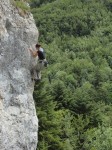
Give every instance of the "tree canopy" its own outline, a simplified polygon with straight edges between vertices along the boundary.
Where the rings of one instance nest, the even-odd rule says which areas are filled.
[[[37,114],[39,118],[39,141],[38,150],[108,150],[112,150],[112,77],[112,4],[111,0],[46,0],[42,1],[38,0],[32,0],[30,3],[32,8],[31,10],[34,16],[36,24],[40,33],[40,37],[39,41],[43,46],[46,52],[47,58],[50,66],[42,72],[43,79],[40,84],[36,85],[34,95],[37,110]]]

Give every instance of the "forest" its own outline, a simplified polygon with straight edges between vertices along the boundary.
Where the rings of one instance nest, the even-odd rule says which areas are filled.
[[[42,71],[42,79],[40,83],[35,85],[34,97],[37,113],[39,120],[39,135],[38,150],[112,150],[112,1],[110,0],[31,0],[30,3],[32,13],[39,31],[39,41],[45,50],[46,52],[47,59],[49,63],[48,67]]]

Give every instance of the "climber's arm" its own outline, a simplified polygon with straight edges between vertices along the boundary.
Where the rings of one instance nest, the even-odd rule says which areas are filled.
[[[33,51],[32,49],[29,49],[33,57],[36,57],[38,55],[37,51]]]

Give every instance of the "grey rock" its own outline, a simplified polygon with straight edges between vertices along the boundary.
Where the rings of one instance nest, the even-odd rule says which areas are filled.
[[[10,0],[0,0],[0,150],[36,150],[37,143],[38,139],[37,137],[38,125],[38,120],[36,114],[35,106],[34,101],[32,95],[34,88],[34,84],[31,79],[31,71],[37,64],[37,60],[33,58],[27,48],[33,47],[37,43],[38,37],[38,31],[35,25],[35,23],[31,14],[27,14],[23,16],[20,15],[15,7],[11,5]]]

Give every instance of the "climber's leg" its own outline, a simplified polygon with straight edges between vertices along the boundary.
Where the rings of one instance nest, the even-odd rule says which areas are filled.
[[[38,79],[37,72],[36,70],[33,70],[33,79],[35,79],[33,80]]]
[[[41,80],[41,70],[42,70],[44,66],[44,62],[43,61],[39,61],[36,71],[37,75],[37,79],[40,80]]]
[[[36,70],[37,75],[37,79],[40,80],[41,80],[41,71],[39,70],[40,71]]]
[[[39,63],[39,69],[40,71],[43,70],[44,66],[44,60],[41,60]]]
[[[43,61],[39,61],[36,67],[36,68],[33,73],[34,75],[34,80],[37,82],[41,80],[41,71],[44,67],[44,61],[42,60]]]

